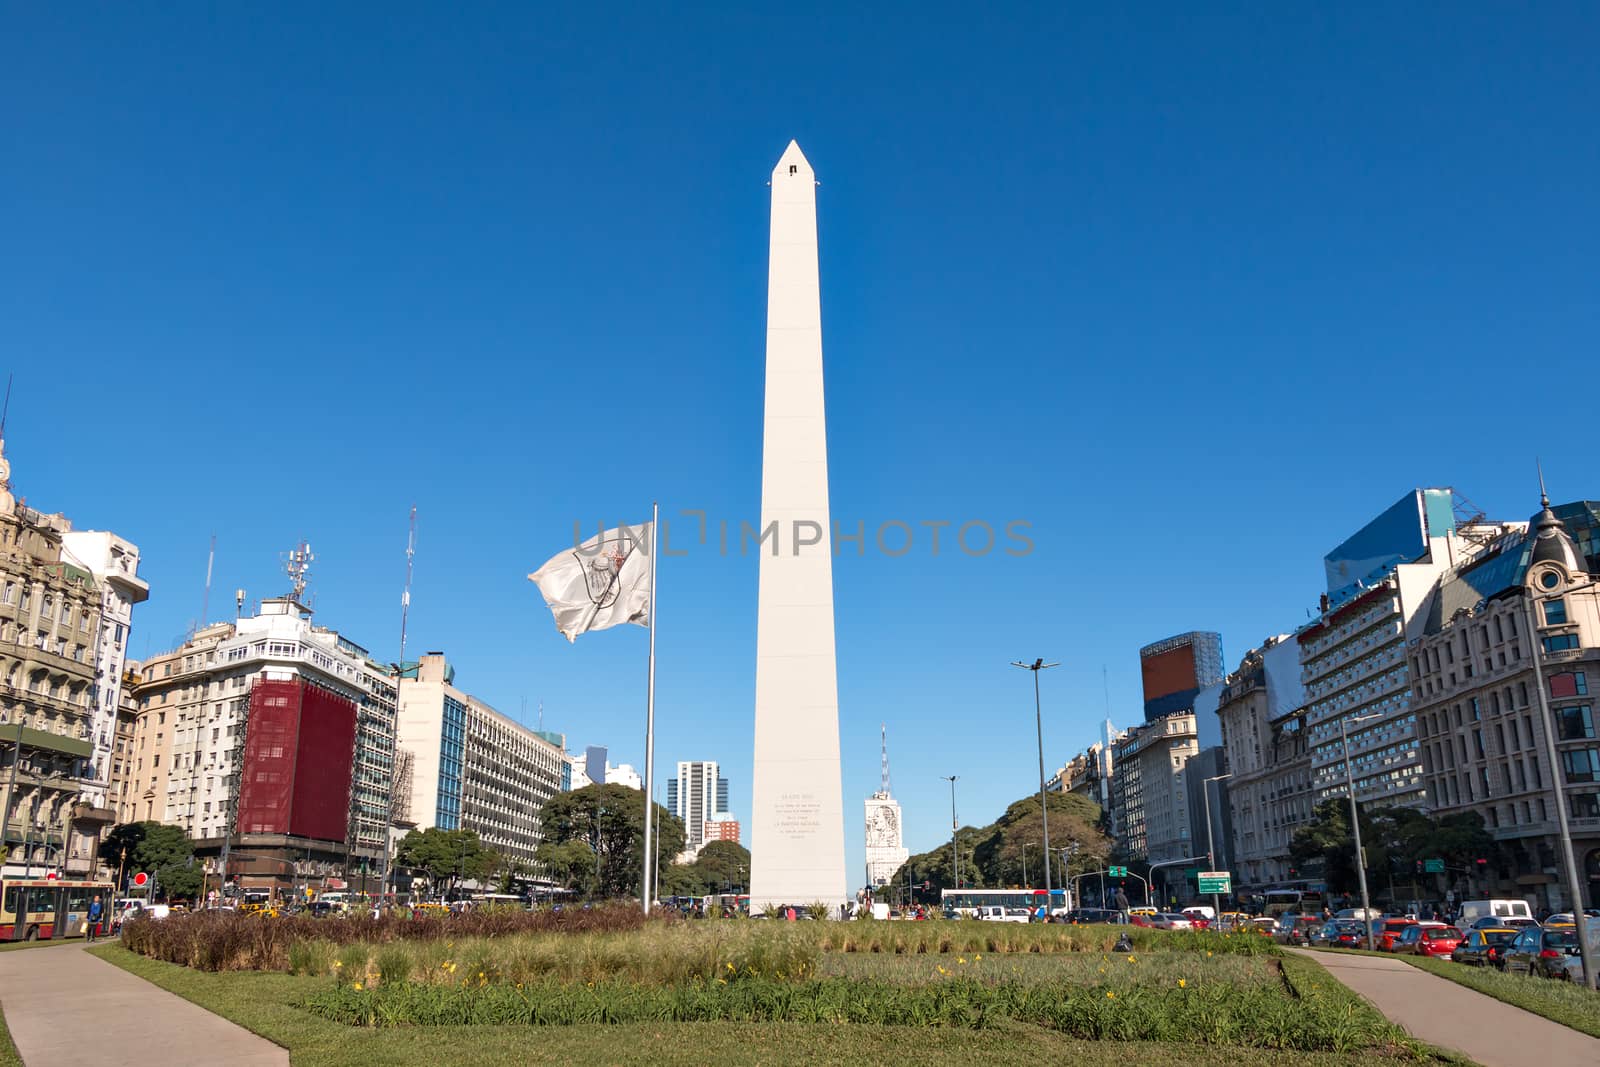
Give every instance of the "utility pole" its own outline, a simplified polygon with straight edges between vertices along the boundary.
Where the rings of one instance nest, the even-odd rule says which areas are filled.
[[[959,860],[957,846],[957,832],[958,826],[957,817],[955,784],[959,777],[957,774],[948,776],[939,776],[944,780],[949,781],[951,785],[952,817],[952,860],[954,888],[959,890],[961,886],[959,874]]]
[[[1048,824],[1048,808],[1045,784],[1045,775],[1042,736],[1042,719],[1039,683],[1039,671],[1060,665],[1056,663],[1046,664],[1040,657],[1031,664],[1013,661],[1012,666],[1032,671],[1036,698],[1036,732],[1038,744],[1039,783],[1043,828],[1042,832],[1045,861],[1045,914],[1048,918],[1052,912],[1052,890],[1050,863],[1050,844]]]
[[[1204,779],[1202,784],[1206,821],[1208,851],[1207,855],[1208,869],[1212,871],[1216,870],[1210,799],[1210,784],[1233,777],[1231,773],[1220,775]],[[1213,922],[1220,916],[1220,894],[1213,892]]]
[[[1366,933],[1365,947],[1370,952],[1373,947],[1372,922],[1365,869],[1364,852],[1361,841],[1357,805],[1354,791],[1353,774],[1348,747],[1347,724],[1350,720],[1358,723],[1380,716],[1370,715],[1354,719],[1340,718],[1340,729],[1351,815],[1356,865],[1362,903],[1363,917]]]

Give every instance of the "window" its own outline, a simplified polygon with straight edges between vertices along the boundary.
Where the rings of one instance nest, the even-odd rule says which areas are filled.
[[[1543,608],[1546,625],[1557,625],[1564,624],[1568,621],[1565,603],[1561,598],[1544,602]]]
[[[1567,782],[1579,782],[1600,781],[1600,748],[1589,748],[1561,752],[1561,761]]]
[[[1579,646],[1578,635],[1568,633],[1548,636],[1542,639],[1542,644],[1546,654],[1561,651],[1576,650]]]
[[[1576,794],[1571,797],[1572,809],[1572,817],[1582,819],[1593,819],[1600,818],[1600,794],[1586,793],[1584,794]]]
[[[1558,708],[1555,712],[1559,738],[1564,741],[1587,739],[1595,737],[1591,704]]]
[[[1558,574],[1553,571],[1547,571],[1540,575],[1540,584],[1546,589],[1554,589],[1559,583],[1560,579]]]

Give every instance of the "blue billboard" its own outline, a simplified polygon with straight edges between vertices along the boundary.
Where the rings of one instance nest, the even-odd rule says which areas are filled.
[[[1427,553],[1429,537],[1443,537],[1453,531],[1455,523],[1451,489],[1417,489],[1410,492],[1324,557],[1329,607],[1335,607],[1353,598],[1363,588],[1372,586],[1392,572],[1397,565],[1416,561]]]

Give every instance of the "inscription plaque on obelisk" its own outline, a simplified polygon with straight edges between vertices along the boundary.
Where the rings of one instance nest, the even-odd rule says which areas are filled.
[[[777,542],[760,545],[751,847],[751,908],[757,912],[768,904],[801,906],[822,900],[836,910],[849,897],[845,871],[831,560],[832,538],[828,486],[814,172],[796,143],[791,142],[772,174],[761,522],[761,531],[772,529]]]

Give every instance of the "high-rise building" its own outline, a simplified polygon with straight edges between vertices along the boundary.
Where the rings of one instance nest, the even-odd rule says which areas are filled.
[[[1219,684],[1222,679],[1222,653],[1220,633],[1196,631],[1176,635],[1140,648],[1145,720],[1151,722],[1169,715],[1196,711],[1196,700],[1202,690]]]
[[[1134,728],[1115,744],[1113,760],[1113,801],[1116,835],[1122,853],[1131,859],[1157,863],[1194,856],[1188,765],[1200,751],[1195,714],[1180,712]]]
[[[892,796],[887,752],[886,727],[881,727],[881,788],[865,800],[865,854],[867,881],[870,886],[887,885],[910,856],[903,842],[903,823],[900,805]]]
[[[1324,558],[1329,590],[1322,598],[1320,617],[1297,632],[1306,698],[1306,717],[1315,801],[1347,794],[1341,720],[1346,722],[1356,798],[1419,807],[1428,803],[1412,703],[1412,683],[1406,643],[1422,635],[1422,609],[1436,581],[1450,567],[1475,555],[1484,537],[1496,534],[1505,525],[1479,522],[1458,531],[1451,489],[1419,489],[1411,491]]]
[[[312,623],[312,611],[290,595],[263,600],[256,614],[203,626],[178,648],[141,663],[134,695],[137,703],[128,800],[136,817],[179,825],[195,839],[201,856],[228,851],[227,873],[243,885],[284,889],[312,873],[381,878],[388,854],[394,768],[395,678],[360,646],[332,630]],[[348,713],[350,745],[342,743]]]
[[[730,816],[708,821],[704,824],[703,837],[703,843],[709,843],[713,841],[740,843],[740,823]]]
[[[65,515],[43,514],[18,503],[11,493],[10,469],[0,442],[0,684],[0,781],[5,782],[0,837],[9,849],[4,872],[41,874],[48,867],[79,875],[93,872],[100,835],[116,816],[107,806],[121,684],[121,665],[128,637],[132,606],[146,598],[148,587],[137,575],[138,549],[112,534],[74,531]],[[71,550],[76,543],[91,557],[81,561]]]
[[[718,816],[728,814],[729,808],[727,780],[721,776],[718,763],[714,761],[680,761],[677,765],[677,775],[668,781],[667,809],[684,823],[686,834],[686,849],[697,850],[706,840],[704,827]]]
[[[547,800],[561,790],[566,758],[563,737],[559,743],[507,717],[454,685],[455,675],[443,653],[433,652],[407,668],[400,679],[397,746],[413,757],[411,813],[420,828],[474,829],[484,844],[510,859],[530,864],[542,839],[538,814]]]

